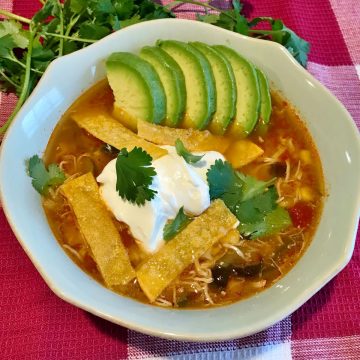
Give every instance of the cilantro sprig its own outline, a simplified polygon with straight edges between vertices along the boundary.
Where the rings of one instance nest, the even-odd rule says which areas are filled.
[[[28,174],[32,179],[32,184],[36,191],[37,191],[42,195],[46,195],[50,187],[62,185],[61,184],[65,181],[66,177],[63,171],[59,168],[57,164],[50,164],[47,169],[42,159],[40,159],[38,155],[34,155],[28,160],[26,165]]]
[[[190,164],[194,164],[198,162],[202,159],[203,155],[194,155],[186,149],[186,148],[183,143],[180,139],[177,139],[175,142],[175,146],[177,154],[182,157],[183,157],[186,162]]]
[[[192,220],[192,218],[188,216],[184,213],[184,210],[182,206],[179,210],[179,211],[174,220],[165,225],[163,233],[163,238],[166,242],[172,239],[173,238],[185,228]]]
[[[138,205],[144,205],[146,201],[152,200],[157,192],[149,187],[153,183],[153,178],[156,174],[155,168],[151,166],[152,162],[152,157],[145,151],[141,148],[136,147],[128,153],[126,148],[121,149],[116,160],[116,175],[117,173],[116,190],[122,198]]]
[[[291,223],[290,217],[287,211],[277,204],[278,194],[273,183],[275,179],[265,182],[239,172],[235,171],[227,161],[216,160],[214,165],[210,167],[207,173],[207,178],[209,186],[210,199],[221,198],[227,206],[234,214],[240,222],[239,231],[246,236],[251,238],[255,238],[272,234],[288,227]]]

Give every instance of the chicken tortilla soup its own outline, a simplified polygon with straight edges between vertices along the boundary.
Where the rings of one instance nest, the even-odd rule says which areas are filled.
[[[310,244],[320,219],[325,192],[321,164],[317,150],[308,130],[292,106],[277,92],[270,88],[266,75],[247,59],[228,47],[168,40],[159,41],[153,46],[146,46],[136,54],[121,52],[111,54],[106,61],[107,78],[95,85],[77,99],[60,120],[52,134],[42,159],[35,154],[26,165],[34,187],[42,196],[42,203],[50,226],[61,247],[81,269],[109,289],[142,302],[169,308],[202,308],[230,304],[253,295],[271,286],[292,268]]]

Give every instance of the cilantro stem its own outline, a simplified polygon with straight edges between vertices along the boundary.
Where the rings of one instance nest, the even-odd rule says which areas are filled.
[[[26,66],[25,75],[23,83],[21,92],[18,100],[16,104],[15,108],[5,123],[0,129],[0,134],[4,134],[7,129],[14,118],[22,106],[26,99],[29,94],[29,88],[31,69],[31,59],[35,34],[35,32],[34,32],[30,29],[29,33],[30,33],[28,49],[26,56]]]
[[[60,11],[59,15],[60,21],[59,25],[60,35],[63,36],[64,36],[64,22],[63,9],[61,4],[59,1]],[[59,57],[63,55],[64,42],[64,38],[60,37],[59,40],[59,52],[58,50]]]
[[[11,79],[2,71],[0,69],[0,74],[4,79],[10,83],[16,88],[17,88],[20,86],[17,84]]]
[[[99,40],[95,40],[91,39],[80,38],[64,35],[57,34],[55,33],[42,32],[39,34],[43,35],[60,38],[68,40],[76,41],[80,42],[89,43],[94,43]]]
[[[24,23],[29,24],[31,23],[31,20],[27,18],[17,15],[2,9],[0,9],[0,15],[2,15],[10,19],[16,20]]]
[[[70,33],[73,27],[78,21],[80,18],[82,14],[83,13],[81,13],[76,16],[72,16],[68,25],[67,26],[66,33],[65,31],[65,36],[69,36]]]
[[[284,31],[282,30],[253,30],[249,29],[249,33],[264,35],[269,35],[278,34]]]
[[[231,15],[227,13],[223,10],[213,6],[209,4],[194,0],[181,0],[179,1],[175,1],[170,3],[165,6],[169,8],[170,8],[178,6],[182,6],[181,5],[186,3],[195,5],[213,10],[217,12],[221,13],[226,16],[230,18],[235,21],[237,19]]]
[[[17,59],[15,55],[13,53],[11,59],[10,58],[8,59],[16,63],[22,67],[22,68],[26,69],[26,65]],[[33,68],[31,68],[31,72],[32,71],[38,74],[42,75],[43,73],[44,72]]]

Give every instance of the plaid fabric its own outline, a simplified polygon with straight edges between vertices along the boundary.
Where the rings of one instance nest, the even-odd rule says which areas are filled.
[[[158,339],[125,329],[89,314],[70,305],[57,298],[45,284],[13,235],[2,211],[0,212],[0,358],[9,359],[131,359],[160,358],[183,359],[225,359],[229,358],[246,359],[360,359],[360,312],[358,302],[360,295],[360,257],[359,240],[350,264],[333,280],[297,311],[286,319],[265,331],[244,339],[208,344],[196,344]],[[360,125],[360,0],[254,0],[245,2],[245,13],[251,17],[266,15],[283,19],[286,24],[311,43],[311,51],[308,70],[335,94],[349,110],[359,128]],[[31,16],[40,6],[36,0],[0,0],[0,8],[15,12],[23,16]],[[0,100],[0,123],[4,122],[14,104],[15,97],[1,95]],[[193,18],[195,10],[190,4],[178,9],[178,17]],[[217,6],[226,7],[229,3],[225,0],[218,0]]]

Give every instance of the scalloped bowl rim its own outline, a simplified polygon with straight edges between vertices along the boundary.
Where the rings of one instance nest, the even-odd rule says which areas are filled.
[[[66,301],[93,314],[113,322],[144,333],[165,338],[194,341],[215,341],[247,336],[265,329],[283,319],[297,309],[345,267],[353,253],[360,206],[360,171],[359,166],[360,142],[357,128],[345,108],[332,94],[293,59],[284,47],[275,43],[246,37],[214,26],[190,20],[162,19],[137,24],[114,33],[86,48],[53,61],[9,128],[2,144],[0,156],[0,194],[4,211],[11,227],[21,245],[41,275],[53,292]],[[324,213],[312,244],[292,270],[271,288],[255,296],[228,306],[203,310],[171,310],[154,307],[117,295],[95,282],[68,259],[54,238],[48,226],[37,195],[31,188],[30,180],[25,177],[24,159],[32,155],[32,150],[43,151],[53,128],[61,115],[75,99],[92,84],[104,76],[104,67],[98,53],[108,54],[117,50],[137,51],[143,45],[152,43],[159,38],[200,41],[229,45],[242,53],[265,71],[274,85],[298,108],[317,144],[323,164],[329,195],[325,202]],[[340,202],[333,189],[339,191],[339,184],[356,192],[343,200],[344,206],[339,205],[339,211],[345,223],[339,225],[345,235],[339,245],[333,241],[336,231],[332,226],[331,217],[335,215],[334,204]],[[339,140],[331,150],[320,131],[321,125],[312,119],[316,115],[318,120],[323,114],[332,120],[328,134]],[[75,64],[77,71],[72,73],[75,83],[68,88],[61,77],[61,71],[68,70]],[[351,171],[351,180],[338,179],[334,166],[344,171]],[[48,256],[36,241],[36,235],[47,238],[44,247],[52,250]],[[314,267],[320,266],[321,273],[311,276],[309,266],[316,256]],[[301,96],[290,85],[294,80],[299,89],[305,89]],[[55,115],[45,100],[51,101],[57,111]],[[14,155],[14,149],[19,148],[18,136],[24,146]],[[66,95],[67,91],[72,92],[75,86],[76,98]],[[62,266],[63,274],[54,269],[58,262]],[[336,254],[328,248],[339,246]],[[34,139],[41,139],[40,145],[33,144]],[[45,114],[47,122],[36,115]],[[24,219],[30,212],[32,221]],[[77,79],[77,73],[82,71],[82,75]],[[326,240],[331,246],[325,247]],[[307,97],[302,104],[302,96]],[[285,74],[289,79],[283,81]],[[77,282],[73,283],[73,276]]]

